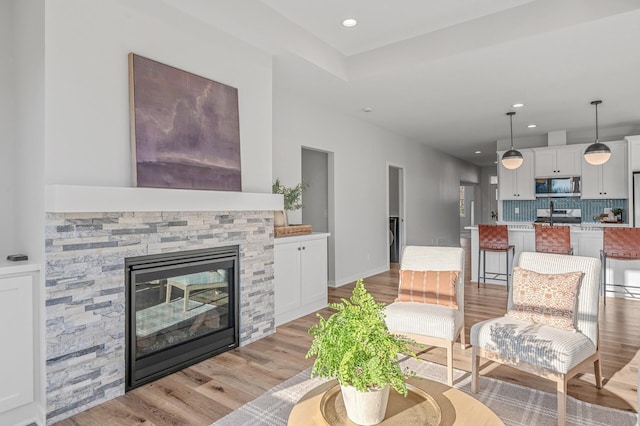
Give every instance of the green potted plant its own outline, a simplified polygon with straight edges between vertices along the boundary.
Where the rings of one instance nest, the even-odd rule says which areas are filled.
[[[624,210],[625,209],[619,208],[613,208],[612,207],[611,212],[614,216],[616,220],[616,221],[621,222],[622,220],[622,214]]]
[[[281,183],[278,177],[272,185],[272,194],[282,194],[284,201],[284,208],[285,212],[281,220],[276,214],[275,219],[275,226],[288,226],[288,218],[287,216],[289,211],[294,211],[302,208],[302,195],[304,191],[308,186],[308,184],[301,182],[293,187],[287,187],[281,184]]]
[[[310,375],[326,378],[336,378],[341,386],[342,394],[349,419],[353,422],[362,425],[373,425],[381,422],[384,418],[390,387],[402,395],[407,396],[406,376],[415,376],[415,372],[408,369],[402,370],[398,362],[398,355],[407,355],[418,358],[408,347],[416,342],[390,333],[384,320],[384,304],[376,302],[366,290],[362,278],[357,283],[349,300],[342,298],[341,303],[330,303],[329,307],[336,311],[327,319],[318,314],[319,322],[310,328],[309,332],[314,338],[306,357],[316,356]]]

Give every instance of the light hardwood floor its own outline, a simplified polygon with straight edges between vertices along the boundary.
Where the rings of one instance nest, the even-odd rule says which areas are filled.
[[[274,335],[217,356],[130,392],[125,395],[59,422],[58,425],[127,425],[144,424],[167,425],[208,425],[309,366],[313,363],[304,357],[312,339],[307,334],[308,328],[317,321],[314,313],[278,327]],[[600,325],[602,368],[605,381],[603,389],[598,390],[594,383],[593,368],[569,381],[569,395],[580,400],[628,411],[637,412],[637,394],[638,360],[640,356],[640,301],[609,298],[606,307],[601,304]],[[463,239],[462,243],[466,250],[465,329],[468,343],[470,326],[479,321],[504,314],[506,310],[506,292],[504,286],[484,284],[479,288],[469,281],[470,269],[469,240]],[[482,375],[555,393],[555,385],[551,382],[523,373],[508,367],[485,363]],[[365,279],[365,285],[379,302],[391,303],[396,294],[397,270],[393,269]],[[455,344],[454,368],[470,371],[471,347],[464,350]],[[421,358],[442,364],[446,363],[446,350],[433,348],[422,353]],[[354,283],[329,290],[330,301],[349,296]],[[318,312],[326,317],[332,313],[327,308]]]

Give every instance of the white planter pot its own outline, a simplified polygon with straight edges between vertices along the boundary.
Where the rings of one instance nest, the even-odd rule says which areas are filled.
[[[390,389],[388,385],[381,389],[375,390],[371,390],[364,392],[359,391],[354,387],[341,385],[341,391],[348,417],[352,422],[363,426],[376,425],[384,420]]]

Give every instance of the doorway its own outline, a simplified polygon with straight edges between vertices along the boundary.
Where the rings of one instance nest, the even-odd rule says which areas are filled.
[[[402,167],[388,164],[388,220],[389,224],[388,237],[389,261],[390,265],[399,264],[402,250],[405,244],[404,235],[404,170]]]
[[[329,285],[335,286],[335,260],[334,203],[334,178],[333,153],[322,151],[307,147],[303,147],[301,153],[302,181],[308,185],[303,194],[302,222],[311,225],[313,232],[323,232],[330,233],[328,240],[328,257],[327,261]]]
[[[476,225],[476,193],[477,185],[461,182],[460,185],[459,205],[460,223],[460,238],[470,238],[471,234],[471,230],[464,228],[471,226]]]

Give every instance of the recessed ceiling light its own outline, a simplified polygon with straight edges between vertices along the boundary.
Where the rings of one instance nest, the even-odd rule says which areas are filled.
[[[535,128],[538,126],[535,124],[530,124],[526,127],[531,128]]]
[[[346,18],[348,19],[343,20],[342,25],[345,27],[349,28],[353,27],[357,25],[357,23],[356,19],[350,18]]]
[[[522,103],[516,103],[511,106],[515,108],[520,108],[524,106],[524,104]]]
[[[373,110],[373,108],[371,107],[366,107],[362,108],[362,111],[365,112],[372,112]]]
[[[475,151],[475,154],[481,154],[481,152],[482,151],[479,150]]]
[[[497,164],[499,162],[495,161],[494,160],[494,164]]]

